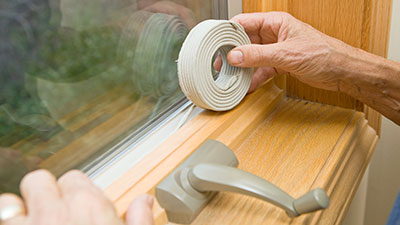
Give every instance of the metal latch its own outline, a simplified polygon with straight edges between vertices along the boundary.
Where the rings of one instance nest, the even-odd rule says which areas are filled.
[[[168,219],[172,223],[190,224],[197,216],[206,205],[215,195],[218,191],[226,191],[239,193],[255,197],[271,203],[285,210],[290,217],[295,217],[305,213],[309,213],[318,210],[327,208],[329,204],[329,199],[324,190],[318,188],[310,191],[299,198],[295,199],[273,184],[262,178],[237,168],[238,164],[238,160],[232,151],[226,145],[214,140],[207,140],[178,167],[161,182],[156,188],[156,197],[159,203],[166,211]]]

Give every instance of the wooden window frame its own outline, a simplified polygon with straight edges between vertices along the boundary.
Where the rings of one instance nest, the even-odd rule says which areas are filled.
[[[204,111],[195,117],[139,162],[104,190],[106,195],[113,201],[119,215],[123,217],[131,201],[141,194],[146,193],[154,195],[155,186],[203,143],[206,139],[215,139],[225,144],[235,151],[258,129],[259,125],[270,118],[276,108],[282,104],[292,104],[288,100],[283,89],[279,88],[274,80],[270,80],[255,92],[247,96],[241,104],[231,111],[225,112],[218,112]],[[335,123],[340,123],[340,129],[336,133],[341,134],[332,141],[336,144],[331,146],[329,157],[324,158],[323,166],[318,171],[318,178],[309,187],[321,187],[327,190],[329,196],[335,198],[335,203],[330,207],[332,212],[321,218],[321,213],[316,213],[312,220],[318,221],[331,218],[333,213],[338,213],[344,218],[343,205],[349,206],[349,198],[338,195],[338,190],[351,196],[353,195],[371,156],[378,139],[375,130],[368,125],[363,113],[348,109],[331,106],[334,110],[345,116],[329,123],[322,121],[318,122],[322,128],[326,129],[330,127],[335,130]],[[167,219],[165,212],[156,201],[153,211],[157,224],[167,224]],[[275,113],[275,118],[283,117],[283,113]],[[319,151],[313,148],[303,150],[312,151]],[[344,177],[351,177],[352,181],[348,184],[350,178],[344,180]],[[298,117],[294,121],[302,119]]]
[[[258,129],[258,125],[269,118],[280,104],[286,104],[288,96],[309,100],[318,104],[340,105],[333,110],[339,110],[343,107],[344,114],[353,116],[340,122],[346,125],[336,144],[319,173],[318,178],[310,187],[322,187],[326,189],[330,198],[334,200],[327,213],[318,212],[312,215],[294,220],[293,224],[301,224],[305,222],[327,224],[339,224],[342,220],[368,164],[378,139],[380,127],[380,115],[357,101],[341,94],[324,92],[319,90],[314,91],[309,87],[285,76],[281,76],[269,81],[257,91],[247,96],[239,106],[228,112],[218,112],[204,111],[190,121],[137,164],[104,190],[106,194],[114,203],[119,215],[124,216],[131,201],[140,194],[147,193],[154,195],[154,190],[157,184],[193,152],[200,145],[207,139],[214,139],[222,142],[234,150],[239,148]],[[369,20],[363,20],[361,26],[363,27],[362,40],[359,47],[376,54],[386,56],[387,48],[387,36],[389,24],[383,24],[385,17],[390,18],[390,14],[383,14],[391,9],[391,1],[372,1],[366,0],[363,11],[363,16],[372,17],[372,15],[386,15],[380,19],[374,17]],[[282,1],[278,4],[274,4],[269,0],[260,3],[256,0],[247,0],[243,6],[245,12],[278,10],[289,11],[289,1]],[[167,224],[167,219],[164,211],[156,202],[153,210],[156,224]],[[379,30],[382,32],[371,32],[371,30]],[[329,124],[321,124],[321,126],[329,126]]]

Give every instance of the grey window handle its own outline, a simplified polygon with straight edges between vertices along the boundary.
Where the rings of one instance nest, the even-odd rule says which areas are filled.
[[[321,209],[327,208],[329,204],[329,199],[326,194],[322,189],[316,189],[312,190],[298,199],[295,199],[278,187],[268,181],[248,172],[229,166],[219,164],[205,163],[196,165],[188,170],[187,174],[189,182],[194,189],[200,192],[217,191],[224,191],[240,193],[261,199],[271,203],[285,210],[289,216],[294,217],[298,215],[315,211]]]
[[[174,223],[185,224],[191,224],[210,200],[220,191],[228,191],[240,193],[258,198],[271,203],[285,210],[288,215],[292,217],[329,207],[329,200],[325,192],[321,189],[312,190],[299,198],[295,199],[273,184],[257,176],[245,171],[236,168],[239,162],[234,153],[227,146],[220,142],[213,140],[207,140],[165,178],[157,185],[155,193],[158,202],[165,210],[169,221]]]

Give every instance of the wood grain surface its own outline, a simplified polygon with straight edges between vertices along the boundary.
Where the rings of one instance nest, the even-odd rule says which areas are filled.
[[[362,49],[372,53],[383,57],[387,57],[389,37],[390,26],[392,9],[392,0],[365,0],[364,9],[364,14],[363,27],[361,47]],[[364,111],[370,125],[377,130],[377,133],[380,134],[381,124],[381,118],[380,114],[373,109],[369,107],[364,107]]]
[[[313,188],[320,187],[326,189],[331,199],[331,206],[324,213],[314,213],[294,219],[290,218],[280,209],[270,204],[245,196],[232,193],[221,193],[216,196],[198,217],[194,224],[335,224],[341,221],[372,153],[377,139],[376,133],[367,123],[362,112],[330,105],[290,98],[282,99],[283,92],[272,80],[250,95],[236,108],[228,112],[220,113],[206,111],[193,119],[154,151],[131,169],[104,191],[114,203],[119,214],[124,215],[131,200],[143,193],[154,194],[154,187],[195,150],[202,143],[209,138],[218,140],[229,146],[239,158],[240,168],[261,176],[279,186],[293,196],[298,197]],[[157,224],[167,224],[165,212],[156,202],[153,210]]]
[[[294,219],[288,217],[284,211],[270,204],[254,198],[233,193],[219,193],[202,212],[193,224],[306,224],[339,224],[350,201],[348,197],[354,190],[373,150],[377,139],[376,133],[367,123],[362,113],[353,110],[307,101],[288,98],[279,105],[237,149],[233,149],[240,161],[239,168],[260,176],[275,184],[293,196],[298,197],[310,190],[319,187],[325,189],[330,197],[331,203],[330,207],[322,213],[315,213],[298,217]]]

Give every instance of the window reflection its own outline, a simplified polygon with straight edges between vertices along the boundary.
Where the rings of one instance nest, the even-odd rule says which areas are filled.
[[[213,16],[212,1],[190,0],[170,1],[136,0],[0,0],[0,188],[0,192],[17,192],[18,183],[24,174],[33,169],[46,168],[58,175],[71,168],[79,168],[93,161],[130,133],[162,112],[183,97],[178,87],[176,62],[181,45],[189,30],[198,22]]]

